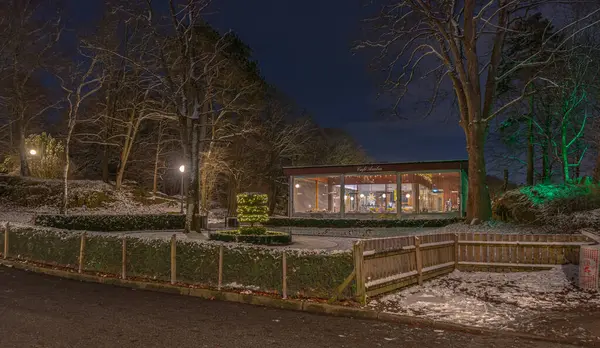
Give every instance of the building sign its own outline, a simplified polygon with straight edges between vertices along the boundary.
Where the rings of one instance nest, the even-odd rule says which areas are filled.
[[[360,166],[356,168],[357,172],[374,172],[381,171],[383,170],[381,166]]]

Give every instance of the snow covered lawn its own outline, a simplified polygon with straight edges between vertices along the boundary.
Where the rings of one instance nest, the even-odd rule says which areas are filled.
[[[539,318],[548,318],[557,313],[575,313],[584,308],[593,311],[596,321],[600,316],[600,294],[585,292],[578,289],[573,282],[577,278],[578,266],[568,265],[558,267],[548,271],[507,273],[467,272],[456,271],[446,276],[427,282],[421,287],[417,286],[375,299],[368,304],[371,308],[394,314],[409,315],[480,327],[497,328],[533,332],[544,335],[549,330],[551,334],[562,336],[573,334],[578,328],[566,327],[559,330],[546,322],[542,331],[536,324],[544,321]],[[591,339],[600,339],[600,332],[587,332],[585,336]]]

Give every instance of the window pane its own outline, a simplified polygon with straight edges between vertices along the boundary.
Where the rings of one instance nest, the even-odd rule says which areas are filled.
[[[317,178],[313,177],[307,178],[295,177],[293,184],[293,213],[317,214],[340,213],[340,192],[341,176],[328,176]]]
[[[460,210],[460,176],[459,172],[447,172],[443,173],[428,173],[406,174],[402,174],[402,211],[406,213],[449,213],[453,212],[458,213]]]
[[[397,193],[396,180],[396,175],[383,174],[381,175],[357,175],[345,177],[345,210],[346,214],[361,213],[376,213],[380,214],[385,213],[396,213],[396,197]]]

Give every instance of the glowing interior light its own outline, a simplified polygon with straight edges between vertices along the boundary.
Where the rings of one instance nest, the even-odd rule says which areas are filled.
[[[404,196],[408,199],[408,197],[409,199],[411,195],[408,193]]]

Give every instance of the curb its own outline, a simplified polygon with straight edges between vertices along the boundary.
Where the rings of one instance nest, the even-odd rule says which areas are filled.
[[[286,300],[257,295],[198,288],[192,288],[173,285],[104,277],[36,266],[17,261],[0,260],[0,265],[26,271],[73,280],[110,285],[135,289],[196,297],[208,300],[218,300],[288,310],[298,311],[316,314],[374,320],[420,327],[427,327],[442,330],[467,333],[485,336],[496,336],[509,337],[535,341],[539,341],[589,347],[597,347],[598,342],[583,342],[565,338],[555,338],[513,331],[488,329],[404,315],[398,315],[359,308],[296,300]]]

